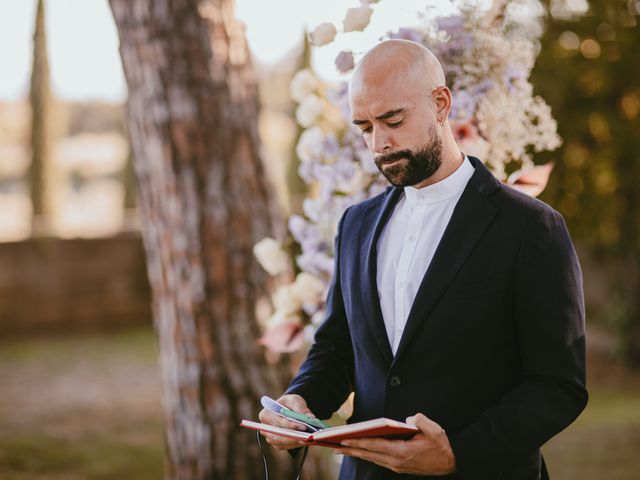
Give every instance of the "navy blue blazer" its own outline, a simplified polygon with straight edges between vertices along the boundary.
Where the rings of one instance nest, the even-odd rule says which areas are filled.
[[[569,425],[586,406],[584,306],[581,269],[562,216],[543,202],[501,184],[477,158],[469,157],[475,170],[460,199],[415,297],[396,355],[392,354],[383,322],[376,282],[377,240],[403,189],[390,187],[382,194],[349,208],[342,217],[336,239],[335,270],[326,305],[327,317],[318,329],[310,352],[286,392],[300,394],[319,418],[328,418],[354,390],[354,410],[349,422],[385,417],[401,420],[419,411],[440,424],[446,431],[456,458],[458,472],[448,478],[519,480],[549,478],[539,449],[545,442]],[[339,479],[346,480],[419,478],[408,475],[401,475],[360,459],[345,457]]]

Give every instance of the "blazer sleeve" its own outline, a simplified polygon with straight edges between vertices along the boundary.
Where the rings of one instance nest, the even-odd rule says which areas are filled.
[[[535,451],[547,441],[574,421],[587,404],[587,396],[585,376],[585,341],[584,304],[581,269],[562,216],[546,205],[539,208],[525,227],[516,263],[514,294],[514,315],[521,358],[521,379],[518,385],[506,394],[498,404],[486,411],[471,425],[449,438],[456,460],[459,478],[494,478],[497,471],[508,469],[510,464]]]
[[[341,250],[342,245],[343,225],[349,209],[347,209],[340,220],[335,241],[335,266],[325,306],[326,311],[325,318],[315,334],[314,342],[296,377],[291,382],[286,392],[288,394],[298,394],[304,398],[312,412],[319,418],[328,418],[342,405],[353,388],[354,370],[354,360],[350,334],[344,306],[342,287],[340,277],[340,260],[343,254]]]

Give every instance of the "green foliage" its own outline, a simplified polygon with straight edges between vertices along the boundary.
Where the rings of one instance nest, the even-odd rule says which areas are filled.
[[[157,428],[153,440],[142,446],[122,438],[113,432],[108,432],[104,435],[87,436],[80,441],[73,441],[33,434],[14,437],[0,441],[0,471],[5,479],[23,479],[52,478],[104,480],[109,479],[123,479],[154,480],[162,478],[163,468],[163,455],[159,428]]]
[[[571,4],[557,1],[552,2],[547,22],[547,30],[541,41],[541,52],[532,76],[536,90],[552,107],[564,144],[558,151],[540,155],[538,161],[554,160],[557,164],[550,183],[542,198],[557,208],[565,216],[575,242],[607,261],[620,263],[622,272],[613,287],[618,299],[625,299],[626,305],[615,304],[616,314],[623,311],[628,318],[616,320],[630,358],[640,365],[640,339],[635,333],[640,322],[640,283],[638,279],[640,272],[640,32],[639,20],[640,6],[637,1],[606,0],[592,0],[585,14],[571,14]]]
[[[559,131],[565,142],[561,150],[547,155],[553,158],[561,157],[554,173],[555,182],[550,185],[545,195],[566,217],[573,233],[593,247],[616,253],[638,248],[637,230],[626,224],[630,220],[640,221],[638,202],[640,187],[635,179],[640,178],[640,162],[636,161],[640,147],[640,32],[637,19],[628,12],[627,3],[619,0],[594,0],[588,14],[572,19],[559,19],[549,16],[547,32],[542,39],[542,50],[532,76],[538,93],[549,102],[559,123]]]
[[[106,334],[62,335],[51,337],[0,339],[0,380],[4,389],[0,399],[0,476],[1,480],[84,479],[98,480],[115,479],[155,480],[163,477],[163,450],[157,358],[158,354],[157,341],[152,330],[147,328]]]

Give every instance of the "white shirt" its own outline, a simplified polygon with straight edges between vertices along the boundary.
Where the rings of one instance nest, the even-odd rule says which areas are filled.
[[[382,314],[392,351],[395,356],[409,314],[419,287],[461,195],[474,172],[474,168],[466,156],[459,168],[448,177],[434,184],[418,189],[411,187],[404,187],[404,194],[399,200],[381,234],[377,246],[377,287]]]

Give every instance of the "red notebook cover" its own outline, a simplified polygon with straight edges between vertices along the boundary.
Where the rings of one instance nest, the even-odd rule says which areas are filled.
[[[370,420],[327,429],[312,433],[303,432],[245,420],[241,421],[241,426],[255,430],[263,431],[301,440],[307,445],[334,446],[339,445],[342,440],[353,438],[359,438],[376,437],[385,438],[408,439],[420,431],[416,426],[385,418],[377,418],[379,419]]]

